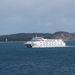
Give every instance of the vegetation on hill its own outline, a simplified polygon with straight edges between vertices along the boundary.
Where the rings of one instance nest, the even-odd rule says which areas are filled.
[[[32,39],[33,36],[34,38],[37,34],[37,36],[51,39],[60,39],[60,38],[64,40],[64,41],[68,41],[75,40],[75,33],[71,33],[65,32],[59,31],[61,32],[56,32],[52,34],[50,33],[21,33],[8,35],[1,35],[0,37],[0,41],[6,41],[4,40],[8,39],[8,41],[27,41]]]

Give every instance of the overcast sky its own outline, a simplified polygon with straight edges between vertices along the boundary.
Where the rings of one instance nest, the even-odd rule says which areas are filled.
[[[52,33],[58,31],[64,31],[71,32],[75,32],[75,0],[0,0],[0,32],[1,36],[3,34],[12,34],[16,33],[29,32],[40,32],[49,33],[47,32]]]

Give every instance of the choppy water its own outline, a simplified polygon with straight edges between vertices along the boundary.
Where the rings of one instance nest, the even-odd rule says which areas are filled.
[[[0,75],[75,75],[75,47],[58,48],[33,48],[35,49],[29,48],[25,48],[23,44],[24,43],[0,43]],[[75,42],[68,42],[66,43],[70,46],[75,46]]]

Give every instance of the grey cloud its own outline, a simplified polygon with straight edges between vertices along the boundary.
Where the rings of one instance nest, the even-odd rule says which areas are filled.
[[[7,33],[8,32],[9,32],[11,28],[13,30],[14,28],[16,33],[17,32],[23,32],[21,31],[25,32],[23,31],[28,32],[53,32],[61,30],[70,31],[70,25],[72,28],[71,28],[73,31],[75,30],[73,29],[74,27],[75,21],[74,23],[75,17],[75,3],[74,5],[75,1],[73,0],[1,0],[0,3],[0,30],[4,28],[6,24],[6,29],[8,29]],[[41,29],[40,31],[40,27],[44,27]],[[4,33],[6,32],[2,31],[0,31]],[[10,29],[7,28],[10,27]],[[12,31],[11,31],[12,33],[14,32]],[[15,25],[15,28],[14,27]]]

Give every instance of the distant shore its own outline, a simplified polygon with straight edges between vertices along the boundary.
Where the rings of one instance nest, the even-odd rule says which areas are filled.
[[[9,41],[7,42],[0,42],[1,43],[24,43],[26,41]]]
[[[28,41],[32,39],[33,36],[34,38],[37,34],[37,36],[46,38],[51,39],[63,39],[65,41],[71,41],[75,40],[75,33],[71,33],[60,31],[58,32],[56,32],[52,34],[53,33],[21,33],[8,35],[1,35],[0,38],[0,43],[5,43],[10,42],[10,43],[15,42],[23,42]],[[8,42],[6,42],[6,41],[7,41]]]

